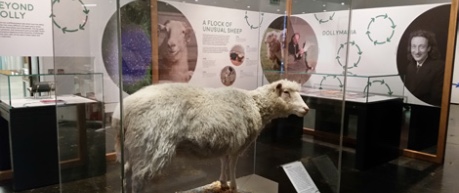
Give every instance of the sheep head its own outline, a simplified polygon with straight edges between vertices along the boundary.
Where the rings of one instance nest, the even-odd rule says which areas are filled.
[[[280,112],[285,112],[287,116],[291,114],[294,114],[301,117],[305,116],[309,112],[309,108],[302,98],[299,91],[300,91],[301,85],[297,82],[286,80],[280,80],[275,82],[271,83],[274,92],[277,97],[276,106],[280,107],[279,108]]]
[[[163,50],[167,53],[167,55],[173,56],[176,55],[181,52],[186,50],[186,46],[190,41],[190,33],[192,30],[187,23],[181,21],[169,20],[162,24],[158,24],[158,28],[160,32],[162,32],[166,33],[167,37],[163,40],[163,45],[165,45],[167,49]]]
[[[277,40],[277,35],[273,32],[269,32],[271,33],[268,33],[265,39],[265,43],[269,43],[268,44],[272,42]]]

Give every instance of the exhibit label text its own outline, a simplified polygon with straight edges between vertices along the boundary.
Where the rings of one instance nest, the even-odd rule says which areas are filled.
[[[34,10],[34,8],[33,4],[25,3],[8,2],[4,1],[0,1],[0,18],[19,19],[24,19],[25,17],[26,12],[29,12]]]
[[[323,32],[322,30],[322,35],[325,36],[343,35],[347,35],[348,34],[348,30],[324,30]],[[356,30],[350,30],[351,35],[352,34],[356,34]]]
[[[202,25],[203,23],[203,32],[207,32],[224,33],[228,33],[239,34],[243,31],[242,30],[241,28],[236,28],[232,27],[232,22],[228,22],[212,20],[203,20]]]

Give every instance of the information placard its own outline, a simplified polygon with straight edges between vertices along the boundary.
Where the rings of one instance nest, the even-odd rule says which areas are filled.
[[[51,1],[43,1],[15,0],[9,0],[5,1],[0,1],[0,42],[3,42],[0,46],[0,53],[5,56],[52,56],[53,51],[52,46],[52,23],[50,18],[51,12]]]
[[[300,161],[295,161],[297,162],[294,162],[282,165],[282,167],[286,173],[288,177],[292,183],[295,189],[298,193],[320,193],[320,192],[310,176],[303,165]]]

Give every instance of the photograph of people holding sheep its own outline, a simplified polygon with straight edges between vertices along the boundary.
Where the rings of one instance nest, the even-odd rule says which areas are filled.
[[[286,78],[290,80],[294,80],[301,83],[305,83],[309,79],[311,72],[315,70],[317,64],[318,54],[317,38],[311,26],[304,20],[298,17],[290,16],[292,17],[279,17],[272,22],[264,34],[263,42],[261,46],[260,55],[262,67],[265,75],[270,82],[277,80],[281,78]]]

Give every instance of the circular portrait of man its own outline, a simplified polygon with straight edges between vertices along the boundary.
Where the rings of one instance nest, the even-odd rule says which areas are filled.
[[[429,10],[417,17],[407,28],[404,33],[398,46],[397,61],[398,70],[406,88],[414,97],[428,104],[436,106],[440,106],[441,102],[443,82],[446,50],[450,5],[442,5]]]

